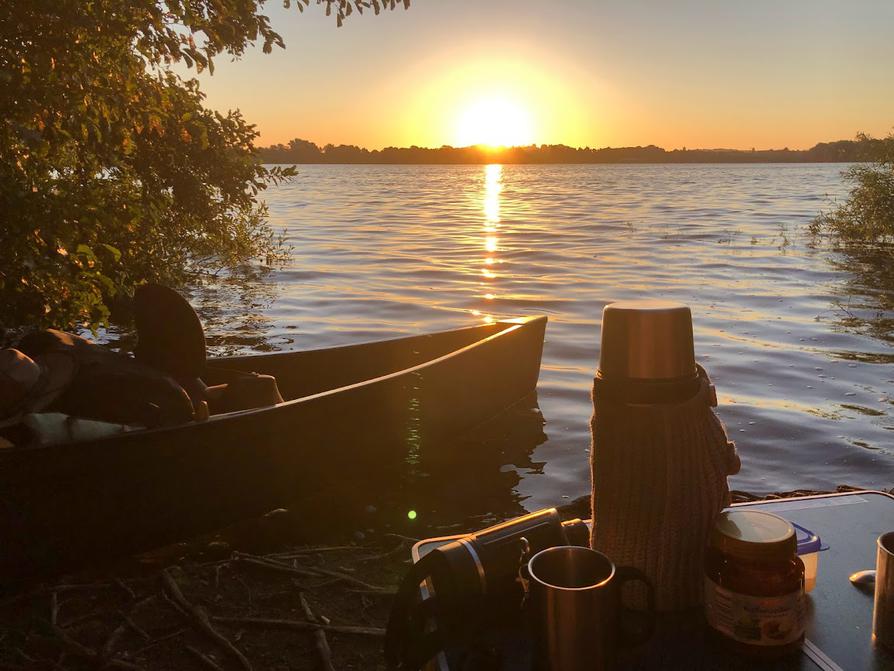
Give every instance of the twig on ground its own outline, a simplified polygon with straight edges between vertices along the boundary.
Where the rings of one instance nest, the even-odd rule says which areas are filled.
[[[63,629],[69,629],[75,626],[94,619],[101,619],[105,615],[104,610],[100,608],[70,619],[59,624],[58,626]]]
[[[65,584],[55,585],[51,590],[61,593],[71,591],[76,591],[109,589],[114,586],[113,583],[107,582],[97,582],[95,583]]]
[[[171,597],[180,607],[184,611],[189,614],[191,620],[196,626],[201,631],[232,655],[240,664],[245,671],[253,671],[251,664],[242,652],[212,626],[209,616],[204,609],[189,602],[184,596],[169,569],[164,569],[161,575],[165,586]]]
[[[317,628],[314,632],[315,643],[319,654],[324,671],[335,671],[332,661],[331,654],[331,650],[328,643],[325,630],[321,628]],[[308,622],[316,624],[322,624],[315,614],[312,611],[304,593],[299,593],[299,599],[306,618]]]
[[[324,587],[341,582],[339,578],[328,578],[313,584],[310,588],[310,591],[317,590]]]
[[[248,583],[239,575],[234,575],[235,579],[242,585],[246,592],[248,603],[248,609],[250,614],[254,610],[253,601],[253,593]]]
[[[375,590],[363,589],[349,589],[348,592],[364,596],[373,596],[392,597],[397,595],[397,589],[388,589],[384,588]]]
[[[72,638],[57,626],[53,628],[56,639],[62,643],[68,653],[81,658],[88,660],[93,664],[101,668],[121,669],[124,671],[138,671],[142,668],[137,665],[117,658],[105,658],[92,649]]]
[[[275,553],[264,555],[264,557],[274,559],[291,559],[314,554],[321,553],[344,551],[367,551],[371,548],[364,546],[344,545],[342,546],[310,547]]]
[[[110,585],[106,583],[94,583],[96,584],[74,585],[56,585],[51,588],[45,586],[17,593],[4,598],[0,600],[0,608],[4,608],[25,600],[39,598],[40,596],[54,592],[62,593],[63,592],[84,589],[93,589],[106,588]]]
[[[126,614],[122,614],[123,619],[128,626],[133,631],[145,641],[150,641],[152,638],[146,631],[134,622],[130,615]]]
[[[57,626],[58,622],[59,604],[58,597],[58,593],[55,591],[53,591],[50,596],[50,622],[53,627]]]
[[[30,664],[38,664],[40,661],[32,657],[19,648],[12,648],[13,652],[23,660]]]
[[[114,582],[96,582],[92,583],[61,584],[50,586],[44,585],[28,590],[0,599],[0,608],[4,608],[24,600],[35,599],[52,592],[56,592],[60,595],[72,591],[84,591],[109,589],[116,586]],[[131,582],[144,582],[152,578],[137,577],[128,580]]]
[[[302,621],[265,618],[212,617],[213,621],[223,624],[255,626],[304,630],[322,629],[330,633],[346,634],[376,637],[385,637],[385,629],[372,627],[345,625],[327,625]]]
[[[399,554],[404,551],[409,541],[401,539],[397,546],[390,550],[382,553],[376,554],[361,558],[357,561],[360,562],[377,561],[387,559]]]
[[[382,587],[368,583],[362,580],[341,572],[323,568],[321,567],[314,567],[312,570],[322,575],[327,576],[358,586],[358,587],[372,591],[384,591]]]
[[[147,604],[157,599],[157,594],[151,594],[135,602],[131,605],[129,611],[131,614],[135,612]]]
[[[215,566],[225,565],[229,563],[238,555],[242,555],[261,560],[277,561],[280,560],[288,560],[305,557],[320,553],[325,553],[343,551],[358,551],[369,550],[370,548],[362,546],[346,545],[341,546],[327,546],[316,548],[302,548],[263,555],[253,555],[236,551],[230,558],[223,559],[197,564],[196,566],[200,568],[205,568]]]
[[[203,664],[214,671],[223,671],[222,667],[210,657],[206,655],[193,646],[186,645],[185,649],[198,659]]]
[[[131,600],[136,600],[137,596],[135,592],[122,580],[117,577],[113,579],[113,583],[123,591],[129,596]]]
[[[181,628],[172,632],[154,639],[142,647],[133,652],[133,656],[136,656],[164,642],[182,635],[187,632],[187,628]]]
[[[186,619],[190,619],[190,614],[184,610],[182,606],[173,599],[166,591],[162,591],[162,596],[165,602],[169,605],[183,617]]]
[[[103,659],[111,659],[114,653],[115,647],[122,636],[128,627],[126,620],[122,620],[118,627],[114,629],[107,639],[100,654]]]
[[[296,568],[276,561],[242,553],[234,553],[232,560],[237,563],[247,564],[261,568],[282,573],[287,573],[304,577],[319,577],[319,573],[314,569]]]
[[[342,572],[320,567],[297,568],[275,561],[252,555],[236,552],[233,557],[234,561],[247,564],[274,571],[307,577],[328,577],[352,584],[368,590],[379,590],[383,589]]]
[[[70,653],[83,658],[94,660],[99,657],[96,652],[72,638],[58,627],[54,627],[53,632],[55,636],[64,646]]]
[[[123,579],[119,578],[115,578],[109,581],[101,581],[90,583],[61,584],[53,586],[52,590],[62,593],[68,591],[99,590],[117,587],[131,594],[134,594],[133,589],[127,585]],[[127,578],[127,582],[134,583],[144,583],[152,580],[153,576]]]

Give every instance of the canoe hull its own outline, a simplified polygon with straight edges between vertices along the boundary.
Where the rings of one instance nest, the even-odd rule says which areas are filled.
[[[276,374],[286,397],[300,397],[272,408],[231,414],[200,423],[56,447],[9,450],[0,455],[0,533],[5,546],[0,558],[0,575],[4,583],[98,558],[130,554],[205,532],[288,503],[325,479],[351,478],[384,465],[407,463],[430,451],[444,449],[445,437],[470,430],[536,389],[546,319],[535,318],[477,333],[469,329],[426,337],[401,339],[335,350],[225,359],[220,365]],[[456,344],[471,340],[470,344],[415,365],[343,386],[344,362],[361,361],[381,371],[443,351],[452,333]],[[302,395],[315,386],[329,389]],[[326,377],[325,369],[339,366],[343,366]],[[391,351],[392,363],[382,362]]]

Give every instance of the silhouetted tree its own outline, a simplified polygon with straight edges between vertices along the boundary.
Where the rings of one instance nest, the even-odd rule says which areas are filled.
[[[251,45],[260,43],[265,53],[284,44],[260,10],[264,0],[15,0],[0,3],[0,326],[49,324],[64,327],[74,323],[99,324],[108,318],[110,301],[146,279],[178,283],[210,265],[226,266],[277,253],[278,248],[257,195],[270,182],[288,178],[292,170],[263,168],[255,155],[256,130],[237,112],[220,113],[205,108],[198,81],[177,76],[169,67],[175,63],[213,72],[214,58],[220,54],[238,57]],[[316,0],[339,24],[354,12],[395,7],[395,0]],[[301,11],[311,0],[298,0],[294,4]]]

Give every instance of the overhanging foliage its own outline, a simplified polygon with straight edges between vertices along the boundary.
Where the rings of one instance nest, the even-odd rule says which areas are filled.
[[[198,263],[225,266],[277,254],[278,244],[266,221],[266,208],[256,197],[270,183],[289,178],[291,169],[261,167],[255,153],[256,129],[236,111],[222,113],[205,108],[198,80],[181,78],[168,68],[179,61],[196,70],[213,69],[215,55],[226,54],[237,57],[256,42],[267,52],[284,43],[260,11],[264,0],[13,0],[0,6],[0,326],[98,324],[108,320],[110,303],[142,281],[182,282],[199,269]],[[353,12],[394,7],[396,2],[317,0],[339,23]],[[299,0],[294,3],[301,10],[310,0]]]

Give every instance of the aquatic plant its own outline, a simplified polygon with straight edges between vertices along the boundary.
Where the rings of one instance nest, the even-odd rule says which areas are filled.
[[[876,139],[863,134],[858,136],[858,140],[864,147],[862,154],[869,162],[853,165],[842,174],[852,187],[846,201],[837,204],[831,211],[822,213],[812,222],[811,230],[814,234],[827,233],[837,241],[849,246],[863,244],[894,243],[894,132],[886,138]]]
[[[810,230],[815,239],[828,238],[841,253],[829,259],[833,266],[845,273],[846,278],[841,289],[842,294],[847,297],[847,306],[835,302],[843,314],[839,321],[843,327],[863,332],[886,342],[894,342],[894,321],[891,316],[894,311],[894,133],[885,138],[877,139],[861,133],[857,138],[864,148],[862,154],[866,162],[853,165],[844,172],[843,176],[852,186],[846,200],[836,204],[833,209],[816,217],[810,226]]]

